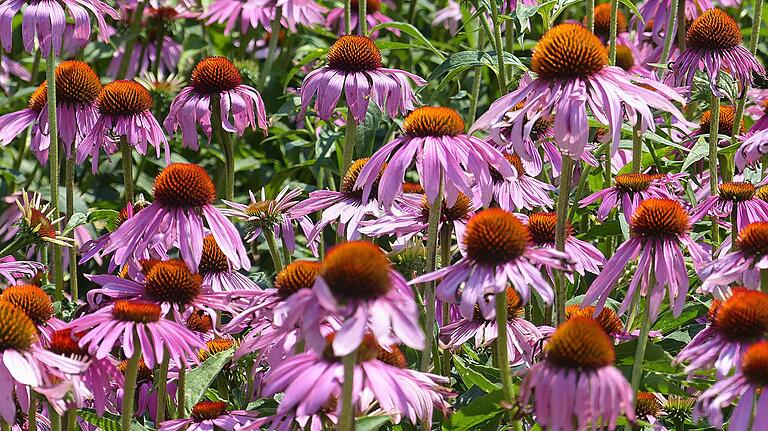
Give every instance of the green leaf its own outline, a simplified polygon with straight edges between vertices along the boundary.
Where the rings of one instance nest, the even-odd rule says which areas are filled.
[[[673,357],[661,347],[649,340],[647,345],[643,363],[643,371],[654,371],[662,373],[677,374],[678,370],[672,365]],[[616,357],[616,365],[624,367],[632,367],[637,343],[637,338],[617,345],[615,349]]]
[[[386,424],[391,422],[390,416],[382,415],[376,416],[371,416],[359,418],[355,420],[355,431],[376,431]]]
[[[321,57],[327,53],[327,49],[319,48],[305,55],[302,59],[296,66],[289,71],[284,82],[286,86],[298,72],[305,66],[311,62]]]
[[[187,410],[189,410],[202,399],[205,393],[218,374],[234,355],[234,347],[225,351],[217,353],[187,373],[185,397],[186,398]]]
[[[85,214],[77,212],[73,214],[68,221],[63,231],[62,230],[62,235],[66,235],[70,233],[78,226],[84,225],[88,222],[88,218]]]
[[[645,22],[643,17],[640,13],[635,4],[630,0],[619,0],[623,5],[630,9],[631,13],[631,15],[637,18],[645,25]]]
[[[445,421],[442,426],[442,431],[455,431],[476,430],[478,425],[495,417],[502,413],[502,409],[500,404],[503,399],[503,391],[500,389],[476,399],[466,406],[458,410]]]
[[[495,51],[483,51],[472,50],[468,51],[463,51],[453,54],[436,68],[434,70],[427,79],[429,81],[435,80],[445,76],[454,76],[468,68],[480,66],[489,67],[494,73],[498,73],[497,60]],[[505,53],[505,64],[511,64],[519,68],[525,68],[518,59],[509,53]]]
[[[439,57],[441,61],[445,60],[445,56],[415,27],[409,23],[394,21],[396,22],[386,22],[375,26],[369,30],[372,33],[380,29],[388,29],[386,30],[396,29],[406,33],[413,38],[417,42],[431,51]]]
[[[117,415],[108,412],[104,412],[103,416],[98,416],[94,409],[84,408],[78,410],[77,414],[84,420],[100,429],[104,431],[121,431],[121,417]],[[146,431],[148,430],[134,419],[131,424],[131,431]]]
[[[458,373],[462,380],[468,388],[476,386],[487,393],[493,392],[499,389],[499,386],[490,381],[480,373],[472,369],[471,366],[466,364],[463,359],[458,356],[454,356],[453,359]]]
[[[704,136],[703,136],[698,139],[688,155],[687,156],[681,168],[681,172],[685,172],[692,164],[698,161],[704,159],[708,155],[709,149],[708,143]]]

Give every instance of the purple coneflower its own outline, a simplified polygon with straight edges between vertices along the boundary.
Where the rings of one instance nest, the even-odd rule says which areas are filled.
[[[736,166],[739,171],[743,171],[748,166],[754,166],[764,155],[768,154],[768,129],[765,129],[749,134],[737,150],[734,156]]]
[[[551,208],[554,203],[550,194],[556,187],[540,181],[527,173],[521,157],[515,154],[503,153],[504,156],[515,170],[516,174],[511,177],[503,177],[495,168],[491,167],[491,174],[493,181],[493,191],[494,201],[503,209],[507,211],[530,210],[537,208]],[[475,195],[481,195],[482,191],[476,191]]]
[[[464,122],[456,111],[450,108],[425,106],[415,110],[406,117],[403,123],[404,134],[377,150],[358,176],[355,188],[363,188],[363,198],[367,199],[375,183],[378,182],[378,198],[385,208],[389,208],[401,190],[406,170],[415,162],[420,181],[429,202],[437,201],[441,180],[444,186],[444,198],[448,206],[453,206],[460,192],[472,197],[478,191],[477,200],[486,205],[490,203],[493,195],[491,168],[495,169],[503,178],[511,178],[515,173],[509,163],[498,150],[481,139],[466,135],[464,131]],[[473,192],[472,177],[477,185]]]
[[[545,357],[543,361],[532,366],[521,384],[520,397],[524,403],[532,402],[536,422],[546,428],[556,430],[581,430],[590,427],[602,426],[609,430],[615,429],[618,416],[625,415],[630,421],[634,421],[633,393],[629,383],[619,370],[613,365],[616,357],[612,341],[598,322],[586,317],[574,317],[560,324],[544,348]]]
[[[655,320],[665,294],[665,288],[669,289],[669,299],[674,316],[679,316],[685,303],[689,285],[689,280],[682,249],[686,247],[698,272],[709,258],[707,251],[689,236],[691,225],[689,217],[679,202],[670,199],[650,198],[641,202],[632,216],[630,223],[630,239],[623,243],[605,265],[604,269],[592,283],[583,299],[582,303],[588,305],[598,300],[596,307],[598,311],[604,307],[611,291],[629,262],[639,257],[638,264],[618,313],[623,315],[638,292],[642,297],[649,296],[649,317],[651,321]],[[654,285],[649,283],[653,277]]]
[[[335,354],[341,356],[347,355],[359,347],[366,331],[371,331],[378,342],[385,345],[401,343],[418,350],[424,348],[425,338],[420,325],[418,309],[411,289],[401,275],[391,268],[390,262],[379,247],[369,242],[353,241],[337,245],[327,253],[311,290],[302,289],[292,295],[274,311],[276,325],[289,329],[296,327],[298,321],[302,319],[302,328],[311,345],[322,344],[321,321],[325,318],[334,318],[342,322],[336,333],[332,345]]]
[[[206,235],[203,242],[203,250],[201,260],[198,266],[198,271],[203,278],[202,284],[208,286],[215,292],[223,292],[241,290],[252,290],[259,289],[258,285],[245,275],[237,271],[240,266],[240,262],[233,262],[228,259],[216,242],[215,238],[211,235]]]
[[[575,230],[568,220],[566,224],[565,253],[573,264],[574,271],[582,276],[587,272],[598,275],[605,262],[605,257],[595,246],[574,236]],[[557,214],[552,212],[544,213],[532,213],[527,217],[526,225],[530,234],[532,244],[536,246],[556,250],[555,238]],[[573,273],[565,274],[569,280],[573,282]],[[547,269],[551,276],[551,269]]]
[[[56,56],[60,55],[67,22],[65,8],[69,10],[69,14],[74,21],[74,39],[80,41],[89,41],[91,34],[91,20],[89,12],[95,17],[98,23],[100,38],[105,43],[109,41],[112,31],[107,25],[103,15],[109,15],[114,19],[118,19],[119,15],[113,8],[99,0],[9,0],[0,4],[0,41],[4,50],[9,53],[12,48],[13,33],[12,26],[14,17],[23,7],[22,32],[22,38],[25,50],[31,54],[36,47],[35,41],[44,56],[48,56],[51,52]]]
[[[721,255],[715,259],[702,270],[702,276],[703,282],[700,288],[702,292],[711,293],[719,299],[727,299],[731,284],[738,283],[743,286],[755,290],[759,290],[761,286],[760,271],[768,268],[768,222],[760,222],[750,223],[740,231],[735,243],[735,247],[729,253]]]
[[[645,0],[637,7],[642,19],[634,16],[632,20],[637,26],[636,30],[638,34],[642,34],[643,30],[651,32],[651,37],[657,44],[661,45],[662,43],[670,13],[675,13],[671,8],[671,0]],[[686,21],[696,19],[703,11],[713,8],[711,0],[681,0],[684,4]],[[673,20],[674,26],[670,31],[676,34],[676,28],[677,20]]]
[[[392,19],[382,12],[382,4],[390,8],[396,7],[391,0],[366,0],[366,21],[369,29],[381,24],[392,22]],[[345,31],[344,7],[337,7],[329,11],[325,23],[326,27],[335,28],[339,36],[343,35]],[[353,35],[358,26],[359,18],[359,0],[351,0],[351,16],[350,27],[346,32]],[[378,30],[370,33],[371,39],[377,39],[379,34]],[[393,29],[392,32],[399,36],[399,30]]]
[[[686,347],[682,349],[675,359],[676,363],[690,363],[685,367],[685,372],[690,374],[696,371],[705,371],[714,366],[720,376],[728,375],[733,368],[737,366],[742,354],[748,347],[768,334],[768,295],[757,291],[737,287],[732,289],[730,297],[723,301],[715,299],[710,307],[708,315],[709,325],[704,329],[696,334]]]
[[[159,424],[158,431],[212,431],[216,430],[231,431],[239,430],[242,427],[251,424],[257,426],[257,424],[263,423],[265,419],[258,420],[258,411],[229,410],[229,405],[225,402],[213,401],[201,401],[193,406],[189,418],[172,420],[169,420]]]
[[[192,270],[196,271],[202,255],[204,237],[203,222],[207,222],[210,232],[223,252],[231,262],[238,262],[241,268],[249,269],[250,265],[245,248],[237,230],[225,216],[211,204],[216,200],[216,191],[212,180],[203,168],[195,164],[174,163],[164,168],[155,180],[153,188],[154,202],[123,222],[110,236],[109,243],[103,253],[115,252],[114,260],[116,264],[123,265],[132,260],[141,259],[155,244],[154,239],[161,234],[167,251],[173,245],[178,247],[182,258]]]
[[[99,153],[102,149],[108,156],[115,153],[119,150],[119,141],[124,139],[126,144],[135,149],[140,155],[145,156],[149,145],[155,146],[156,157],[160,158],[161,147],[164,148],[166,164],[170,162],[170,150],[168,142],[160,125],[151,111],[153,104],[152,96],[143,86],[134,81],[121,80],[112,82],[104,86],[98,96],[98,118],[88,134],[77,146],[77,164],[83,163],[90,156],[94,175],[98,171]]]
[[[618,67],[608,65],[607,51],[597,36],[579,24],[561,24],[549,30],[539,41],[534,51],[531,69],[538,76],[529,83],[495,101],[484,115],[477,120],[470,131],[489,128],[493,137],[498,140],[498,124],[506,114],[509,118],[501,126],[506,127],[512,126],[512,139],[522,140],[529,135],[537,120],[542,116],[553,116],[554,138],[564,155],[579,160],[588,142],[589,129],[587,119],[587,107],[598,122],[608,127],[614,153],[618,148],[623,117],[627,117],[634,123],[639,123],[641,131],[655,130],[655,119],[651,107],[671,113],[674,118],[685,121],[684,116],[669,100],[683,102],[682,98],[672,89],[653,80],[635,76],[631,77]],[[519,109],[509,112],[514,107],[525,100],[525,105]]]
[[[463,257],[454,264],[416,278],[409,283],[414,284],[437,280],[436,293],[439,299],[452,303],[459,301],[461,313],[465,318],[471,318],[475,311],[475,305],[479,306],[483,316],[489,318],[492,314],[493,304],[484,300],[487,294],[504,292],[509,285],[518,292],[524,303],[529,301],[531,287],[537,292],[545,303],[549,304],[553,300],[554,294],[550,283],[543,277],[539,267],[567,270],[572,266],[566,254],[555,250],[534,247],[530,246],[530,233],[520,220],[513,214],[498,208],[491,208],[478,213],[470,219],[459,242]]]
[[[329,121],[343,92],[352,118],[358,124],[364,122],[370,99],[384,112],[392,118],[414,109],[415,96],[411,88],[409,79],[419,86],[425,85],[426,81],[416,75],[402,70],[383,68],[381,53],[372,40],[368,37],[346,35],[341,37],[328,49],[327,66],[310,72],[305,78],[301,87],[301,109],[298,119],[302,120],[311,101],[316,96],[315,109],[322,120]]]
[[[356,355],[356,363],[354,367],[355,385],[352,403],[364,412],[375,400],[385,413],[392,415],[395,423],[399,423],[401,416],[405,416],[412,424],[418,424],[421,419],[431,422],[433,409],[436,407],[444,411],[447,406],[444,399],[451,393],[440,385],[448,382],[443,378],[432,374],[422,373],[408,369],[406,358],[397,346],[380,347],[371,335],[366,335]],[[328,346],[319,352],[302,353],[288,358],[271,370],[265,378],[266,395],[285,392],[277,411],[279,415],[295,409],[298,416],[310,415],[323,411],[330,401],[341,396],[343,377],[343,366],[340,357],[334,354],[332,347]],[[342,406],[338,403],[337,410]]]
[[[39,334],[42,339],[49,340],[54,330],[63,325],[61,321],[54,317],[54,309],[53,302],[50,297],[41,287],[31,284],[19,284],[5,288],[0,293],[0,302],[6,302],[14,305],[32,319]]]
[[[359,238],[360,234],[361,223],[368,217],[375,217],[380,215],[380,208],[375,191],[366,201],[362,201],[362,190],[354,190],[354,185],[361,171],[369,159],[365,158],[353,162],[344,176],[339,187],[339,191],[325,190],[317,190],[310,193],[308,198],[295,205],[290,211],[296,216],[306,216],[317,211],[322,211],[321,218],[308,235],[307,240],[311,244],[326,226],[338,220],[337,229],[338,234],[352,240]]]
[[[717,428],[722,428],[723,422],[723,410],[736,400],[736,405],[731,412],[728,429],[733,430],[756,430],[768,428],[768,372],[768,341],[760,341],[749,347],[740,359],[740,369],[733,375],[717,382],[699,396],[693,414],[694,419],[698,420],[702,416],[706,417],[711,425]]]
[[[112,304],[72,321],[68,326],[72,331],[79,334],[84,331],[78,343],[79,347],[88,348],[89,353],[98,359],[106,358],[119,343],[125,356],[130,358],[134,356],[134,352],[140,349],[148,366],[153,368],[162,362],[166,355],[175,362],[187,364],[196,362],[198,350],[204,346],[201,340],[192,332],[178,323],[162,318],[162,307],[157,303],[132,300],[119,300]],[[138,340],[138,344],[133,343],[134,338]]]
[[[11,256],[4,256],[0,258],[0,276],[6,279],[10,285],[16,284],[19,279],[23,277],[31,277],[46,268],[44,264],[32,261],[18,261]]]
[[[720,184],[718,188],[719,192],[718,196],[709,196],[695,207],[691,215],[691,222],[695,223],[707,216],[723,218],[730,218],[735,209],[737,228],[741,230],[750,223],[768,220],[768,202],[756,197],[756,189],[754,185],[748,182],[729,182]]]
[[[639,173],[617,175],[614,179],[614,186],[594,193],[579,202],[581,208],[585,207],[601,199],[602,201],[596,214],[598,221],[604,221],[612,210],[618,205],[626,221],[630,221],[637,207],[644,201],[650,198],[673,199],[664,182],[652,175]]]
[[[83,140],[93,127],[97,119],[96,101],[102,89],[99,77],[87,64],[80,61],[64,61],[56,67],[56,79],[57,121],[60,139],[67,157],[69,157],[73,148]],[[48,131],[47,83],[43,82],[30,97],[27,108],[0,116],[0,145],[7,145],[31,125],[33,126],[31,134],[30,149],[42,164],[47,162],[50,143]]]
[[[533,324],[522,318],[524,311],[524,305],[520,297],[514,289],[506,288],[507,302],[507,349],[511,366],[532,363],[536,345],[543,338],[538,328]],[[461,318],[457,321],[440,328],[439,337],[442,345],[447,348],[456,349],[469,340],[474,337],[474,346],[478,348],[492,345],[498,337],[498,330],[495,315],[490,319],[485,318],[478,307],[471,318]]]
[[[707,76],[711,92],[718,97],[721,93],[718,88],[720,70],[727,70],[739,84],[740,88],[744,91],[753,83],[752,72],[763,75],[765,71],[753,54],[741,45],[742,39],[742,33],[738,23],[725,12],[719,9],[709,9],[704,12],[693,21],[688,28],[686,36],[686,48],[670,66],[671,72],[670,78],[678,85],[684,85],[691,88],[695,74],[700,70],[704,70]]]
[[[224,33],[228,36],[239,18],[241,34],[246,34],[252,29],[256,29],[260,26],[269,30],[277,8],[281,8],[281,25],[295,34],[298,25],[309,27],[323,23],[325,19],[323,15],[327,10],[312,0],[217,0],[208,6],[206,11],[200,17],[208,25],[215,23],[225,23]]]
[[[242,78],[238,69],[225,57],[209,57],[200,61],[193,70],[190,78],[191,86],[184,88],[171,103],[169,114],[164,123],[165,128],[172,134],[180,128],[184,146],[197,150],[199,146],[197,128],[198,124],[210,141],[212,133],[211,119],[212,111],[211,103],[218,97],[220,105],[222,128],[228,132],[235,132],[241,137],[248,126],[255,130],[260,127],[266,133],[268,127],[265,106],[257,90],[242,83]]]

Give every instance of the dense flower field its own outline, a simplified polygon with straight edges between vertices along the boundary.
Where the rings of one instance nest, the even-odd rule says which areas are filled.
[[[768,430],[768,43],[768,9],[761,0],[456,0],[35,0],[0,0],[0,301],[0,431],[514,430]]]

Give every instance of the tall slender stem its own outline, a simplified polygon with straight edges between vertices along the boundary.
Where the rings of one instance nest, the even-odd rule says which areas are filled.
[[[451,262],[451,258],[452,234],[453,228],[450,223],[446,223],[440,230],[439,238],[440,254],[440,263],[442,268],[449,266]],[[441,369],[441,374],[446,377],[450,377],[452,355],[450,349],[443,349],[443,359]],[[450,304],[445,301],[442,304],[442,318],[441,327],[444,327],[451,323],[450,318]]]
[[[512,385],[512,379],[509,361],[509,353],[507,347],[507,321],[508,317],[507,306],[507,297],[506,292],[495,293],[495,308],[497,332],[496,345],[496,350],[500,372],[502,387],[505,401],[510,404],[514,402],[514,389]]]
[[[358,0],[358,18],[359,34],[362,36],[367,36],[367,0]]]
[[[353,431],[355,428],[354,424],[355,412],[355,408],[352,401],[353,399],[354,370],[357,360],[357,351],[354,351],[343,357],[342,361],[343,365],[343,372],[344,378],[342,388],[342,406],[341,415],[339,419],[338,428],[339,431]]]
[[[640,328],[640,332],[637,341],[636,351],[634,357],[631,378],[631,386],[635,397],[640,386],[644,358],[647,347],[651,322],[650,316],[647,311],[641,316],[642,321]],[[651,281],[653,281],[653,269],[651,269]],[[646,303],[646,308],[649,306]],[[637,294],[640,294],[638,290]],[[648,283],[652,285],[653,283]]]
[[[568,211],[570,188],[573,173],[574,165],[573,159],[568,155],[563,154],[562,161],[562,170],[560,180],[560,187],[557,206],[557,215],[555,237],[556,235],[556,249],[560,251],[565,251],[566,230],[568,218]],[[555,299],[557,318],[558,323],[563,323],[565,316],[565,308],[567,287],[565,278],[562,271],[557,272],[560,281],[557,285],[557,290]]]
[[[594,32],[594,16],[595,0],[586,0],[586,27],[592,32]]]
[[[50,191],[51,219],[55,220],[59,218],[59,183],[60,169],[59,150],[60,146],[58,137],[57,118],[56,91],[56,58],[53,44],[51,44],[51,49],[46,62],[47,98],[49,137],[50,142],[49,149],[49,161]],[[53,268],[55,279],[55,297],[58,301],[63,299],[63,268],[62,247],[57,244],[53,244]]]
[[[38,401],[36,393],[34,391],[30,391],[29,400],[29,407],[27,415],[27,431],[37,431],[37,415]]]
[[[474,123],[477,113],[477,107],[479,99],[481,86],[483,78],[483,66],[478,66],[473,69],[473,81],[468,118],[470,124]],[[479,51],[483,51],[485,43],[485,34],[478,26],[477,37],[477,48]]]
[[[50,424],[50,431],[62,431],[61,417],[53,408],[53,407],[49,405],[47,411],[48,409],[48,413]]]
[[[431,203],[429,208],[427,232],[427,247],[426,254],[427,264],[426,273],[434,271],[436,267],[436,257],[438,238],[438,231],[442,207],[444,184],[443,178],[444,174],[441,167],[439,182],[439,191],[435,199]],[[426,343],[425,348],[421,357],[420,365],[419,369],[426,372],[430,367],[434,338],[436,307],[435,286],[434,282],[425,283],[424,298],[425,315],[424,324]]]
[[[504,34],[505,42],[505,51],[514,54],[514,36],[515,32],[514,26],[511,20],[507,23]],[[506,71],[508,82],[511,82],[513,77],[513,68],[511,64],[506,66]]]
[[[671,0],[670,5],[669,14],[666,25],[662,51],[659,61],[660,64],[664,64],[668,62],[670,56],[672,43],[675,36],[673,29],[675,25],[676,13],[678,6],[678,0]],[[658,75],[661,77],[665,71],[661,67],[658,71]],[[684,9],[685,0],[682,0],[682,8]]]
[[[352,33],[351,17],[352,7],[351,0],[344,0],[344,34],[349,35]]]
[[[768,294],[768,269],[761,269],[760,272],[760,288],[761,292],[766,293]]]
[[[277,7],[275,11],[275,16],[271,22],[270,31],[271,32],[268,47],[268,52],[263,69],[260,72],[260,87],[264,88],[267,78],[270,74],[276,58],[277,45],[279,38],[282,14],[282,7]]]
[[[167,392],[167,379],[170,355],[166,347],[164,349],[164,358],[160,365],[159,369],[154,380],[157,386],[157,403],[156,424],[162,423],[165,419]]]
[[[632,145],[632,173],[640,173],[642,169],[642,134],[640,128],[640,121],[633,126]]]
[[[179,367],[177,382],[177,419],[181,419],[186,418],[186,364],[182,362]]]
[[[719,121],[720,99],[714,92],[711,96],[710,111],[711,113],[709,139],[709,158],[710,192],[713,197],[718,193],[718,153],[719,131]],[[719,234],[717,217],[712,217],[712,236],[713,246],[719,242]]]
[[[610,18],[609,35],[609,59],[610,65],[615,65],[616,57],[617,30],[618,12],[618,0],[611,0],[610,4],[611,8]]]
[[[224,155],[225,161],[226,176],[225,181],[225,200],[234,201],[234,179],[235,169],[234,150],[233,145],[229,138],[228,134],[223,130],[222,121],[221,98],[220,94],[213,94],[210,99],[212,136],[217,143],[221,148]]]
[[[127,136],[121,136],[120,141],[120,146],[122,162],[122,167],[124,183],[124,199],[126,204],[134,201],[134,196],[133,175],[132,171],[133,165],[132,150],[131,146],[127,143]]]
[[[66,158],[65,166],[66,210],[66,219],[69,221],[74,213],[74,193],[75,183],[74,179],[75,173],[75,166],[74,153],[71,156]],[[69,251],[69,290],[73,301],[77,301],[79,294],[78,290],[77,261],[77,245],[73,240],[73,244]],[[75,237],[74,229],[71,233],[71,239]]]
[[[283,270],[283,263],[280,256],[277,246],[275,238],[274,233],[271,229],[264,229],[263,231],[266,239],[272,261],[275,268],[275,272],[278,273]]]
[[[356,141],[357,139],[357,125],[356,121],[352,115],[351,110],[348,111],[345,134],[345,139],[342,151],[342,164],[340,172],[340,176],[342,179],[350,167],[352,163],[354,155]]]
[[[133,333],[135,352],[128,360],[124,378],[125,378],[121,414],[121,431],[130,431],[132,421],[134,414],[134,400],[138,370],[141,353],[139,338],[137,333]]]
[[[683,52],[686,47],[686,39],[687,35],[686,28],[686,0],[678,0],[677,11],[677,23],[676,27],[677,37],[677,48],[679,52]],[[670,9],[670,15],[674,12]],[[671,29],[671,26],[667,27]]]
[[[71,408],[66,411],[65,417],[66,419],[65,427],[66,431],[76,431],[77,427],[77,410]]]
[[[500,91],[502,95],[507,94],[507,86],[504,62],[504,48],[502,43],[501,30],[501,24],[499,18],[499,9],[498,5],[495,1],[491,3],[491,9],[493,25],[493,30],[494,46],[497,56],[498,73],[497,74]]]

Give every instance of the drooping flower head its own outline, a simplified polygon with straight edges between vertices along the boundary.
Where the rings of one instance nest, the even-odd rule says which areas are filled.
[[[604,221],[618,203],[626,221],[630,221],[636,209],[640,203],[650,198],[662,198],[673,199],[669,192],[663,180],[652,175],[642,173],[618,174],[614,179],[614,186],[594,193],[579,202],[581,208],[585,207],[597,201],[602,200],[596,214],[599,221]]]
[[[491,175],[493,179],[493,187],[494,201],[498,203],[499,207],[507,211],[526,210],[532,210],[536,208],[550,208],[554,205],[550,192],[556,188],[539,180],[528,174],[520,156],[516,154],[504,153],[504,157],[515,170],[516,174],[510,178],[506,178],[493,168],[491,168]],[[481,195],[481,192],[476,192],[476,195]]]
[[[605,263],[605,258],[601,252],[594,246],[588,242],[579,239],[574,236],[575,230],[567,220],[566,224],[565,251],[573,265],[575,272],[583,276],[587,272],[594,274],[598,274],[601,268]],[[556,230],[557,214],[552,212],[541,212],[529,214],[526,225],[530,234],[531,241],[533,245],[555,250],[556,246],[555,235]],[[572,280],[573,274],[567,274],[567,277]]]
[[[726,301],[714,300],[710,307],[708,315],[709,325],[703,330],[696,334],[686,347],[682,349],[675,359],[677,363],[688,363],[685,370],[689,374],[700,370],[705,371],[714,366],[720,376],[728,375],[733,368],[738,366],[742,353],[753,343],[762,339],[768,334],[768,295],[760,292],[738,287],[733,289],[730,297]]]
[[[749,224],[740,231],[736,241],[734,249],[722,254],[712,261],[702,272],[703,283],[699,289],[703,292],[712,294],[717,298],[723,300],[729,297],[731,283],[736,283],[749,289],[760,290],[760,271],[768,268],[768,222],[761,221]]]
[[[229,60],[223,57],[207,57],[199,62],[192,71],[190,79],[191,85],[183,89],[173,101],[164,125],[171,135],[181,128],[183,146],[197,150],[199,146],[199,137],[197,131],[198,124],[210,142],[212,134],[211,123],[212,103],[218,99],[221,113],[221,127],[227,132],[235,132],[241,137],[247,128],[267,130],[266,109],[259,93],[256,89],[242,83],[242,77],[236,66]]]
[[[629,383],[620,371],[613,365],[616,357],[612,341],[597,321],[586,317],[574,317],[561,324],[556,330],[545,347],[545,359],[531,368],[521,386],[520,398],[525,403],[532,403],[536,422],[549,429],[568,430],[574,431],[600,425],[609,430],[615,429],[618,417],[624,415],[632,422],[634,418],[633,393]]]
[[[727,182],[718,185],[718,196],[709,196],[696,207],[691,215],[691,221],[695,223],[707,216],[713,216],[727,219],[731,216],[735,205],[737,229],[741,230],[750,223],[768,220],[768,202],[756,197],[756,189],[754,185],[748,182]]]
[[[529,300],[532,287],[546,304],[553,300],[554,294],[551,285],[542,275],[538,267],[570,270],[571,265],[566,254],[555,250],[530,246],[530,233],[523,223],[513,214],[498,208],[491,208],[478,213],[470,219],[459,242],[463,257],[452,265],[416,278],[409,283],[413,284],[440,279],[435,291],[439,299],[452,303],[459,302],[461,314],[470,319],[475,313],[475,305],[479,306],[482,313],[488,319],[492,314],[493,304],[485,301],[486,295],[502,292],[509,286],[515,289],[526,304]]]
[[[245,275],[239,272],[240,262],[233,262],[228,259],[216,242],[215,238],[210,234],[205,236],[203,243],[203,250],[201,259],[198,270],[203,279],[202,283],[210,287],[213,291],[220,292],[239,290],[251,290],[258,289],[258,285]]]
[[[153,104],[152,96],[142,85],[134,81],[121,80],[112,82],[104,86],[99,94],[97,103],[98,109],[98,117],[94,125],[86,137],[77,145],[77,163],[83,163],[90,155],[93,173],[98,171],[99,154],[101,150],[109,156],[119,151],[119,145],[121,139],[143,156],[147,154],[148,145],[155,147],[156,157],[160,158],[161,147],[165,153],[165,162],[170,164],[170,148],[166,137],[160,125],[151,111]]]
[[[180,431],[184,430],[193,431],[212,431],[216,430],[233,431],[241,427],[254,422],[261,422],[257,420],[259,412],[255,411],[234,410],[230,410],[228,403],[219,401],[201,401],[194,405],[191,410],[190,417],[186,418],[165,421],[159,425],[158,430],[165,431]]]
[[[99,30],[100,40],[106,43],[113,32],[104,19],[105,14],[117,20],[120,16],[112,7],[99,0],[57,0],[53,1],[39,0],[13,0],[0,3],[0,40],[3,49],[9,53],[12,49],[13,32],[12,28],[14,16],[23,9],[22,16],[22,38],[25,50],[30,54],[38,46],[43,56],[48,57],[51,52],[58,57],[61,52],[65,33],[73,31],[66,27],[67,23],[65,8],[69,11],[69,15],[74,21],[73,39],[79,43],[86,43],[91,37],[91,14],[97,21]]]
[[[512,139],[522,140],[529,136],[537,120],[543,116],[553,116],[554,139],[564,154],[576,160],[580,158],[587,144],[590,129],[587,120],[587,108],[598,122],[608,127],[614,153],[618,149],[622,121],[626,117],[633,123],[639,123],[641,131],[655,130],[654,116],[651,109],[655,108],[671,113],[675,119],[685,122],[683,115],[670,101],[682,102],[682,98],[672,89],[653,80],[635,76],[631,78],[620,68],[608,65],[608,54],[599,38],[579,24],[561,24],[554,27],[542,36],[534,51],[530,66],[537,78],[494,102],[486,113],[477,120],[469,132],[487,128],[499,143],[499,126],[506,127],[512,126],[511,133]],[[523,100],[526,104],[520,109],[508,112]],[[500,122],[506,114],[507,120]]]
[[[204,236],[203,223],[206,222],[211,235],[215,238],[217,244],[230,261],[239,263],[240,268],[249,269],[250,263],[244,246],[237,230],[225,216],[212,205],[216,198],[216,191],[213,181],[203,168],[195,164],[175,163],[164,168],[156,178],[153,188],[154,202],[124,222],[110,236],[110,240],[103,253],[115,252],[114,261],[119,265],[123,265],[132,260],[143,259],[150,247],[155,246],[154,239],[160,234],[163,239],[163,244],[167,250],[174,246],[178,248],[182,258],[192,271],[196,271],[202,258]]]
[[[721,71],[726,71],[737,81],[741,90],[745,91],[753,83],[752,72],[762,75],[766,72],[752,54],[741,45],[742,39],[741,29],[736,21],[721,9],[709,9],[696,18],[688,28],[686,36],[686,48],[670,66],[671,72],[670,79],[677,85],[684,85],[691,88],[696,71],[703,70],[706,74],[713,94],[720,96],[721,92],[718,88],[719,76]]]
[[[410,80],[418,86],[426,85],[426,81],[414,74],[397,69],[390,69],[383,67],[381,53],[369,37],[345,35],[338,39],[329,49],[327,57],[327,65],[308,74],[301,85],[301,110],[299,114],[299,121],[303,119],[312,99],[316,96],[315,109],[322,120],[329,121],[339,101],[343,90],[350,117],[359,124],[364,121],[370,99],[391,118],[414,109],[416,98],[411,88]]]
[[[24,277],[31,277],[44,270],[46,266],[41,263],[30,261],[17,261],[11,255],[0,257],[0,277],[5,278],[6,282],[11,285],[16,284],[18,280]]]
[[[367,199],[375,183],[378,182],[378,197],[384,208],[389,208],[401,190],[406,171],[415,162],[420,181],[429,202],[435,202],[438,196],[440,181],[444,186],[444,198],[449,207],[454,205],[459,193],[475,197],[484,204],[490,203],[493,194],[491,166],[504,178],[511,178],[514,173],[509,163],[499,151],[481,139],[464,134],[464,122],[455,110],[444,107],[425,106],[415,110],[407,116],[403,123],[403,135],[377,150],[363,169],[357,179],[355,189],[363,188],[363,199]],[[472,177],[477,185],[473,190]]]
[[[675,316],[679,315],[685,303],[689,285],[689,280],[682,248],[687,248],[696,269],[700,270],[709,258],[705,249],[693,241],[689,234],[691,225],[689,216],[678,202],[670,199],[650,198],[641,202],[632,217],[630,224],[630,239],[623,243],[605,265],[604,269],[592,283],[583,299],[583,304],[589,305],[596,301],[596,311],[602,310],[612,289],[628,264],[639,257],[638,263],[626,294],[619,310],[619,314],[624,314],[636,294],[649,298],[649,318],[653,321],[657,317],[659,309],[668,289],[670,305]]]

